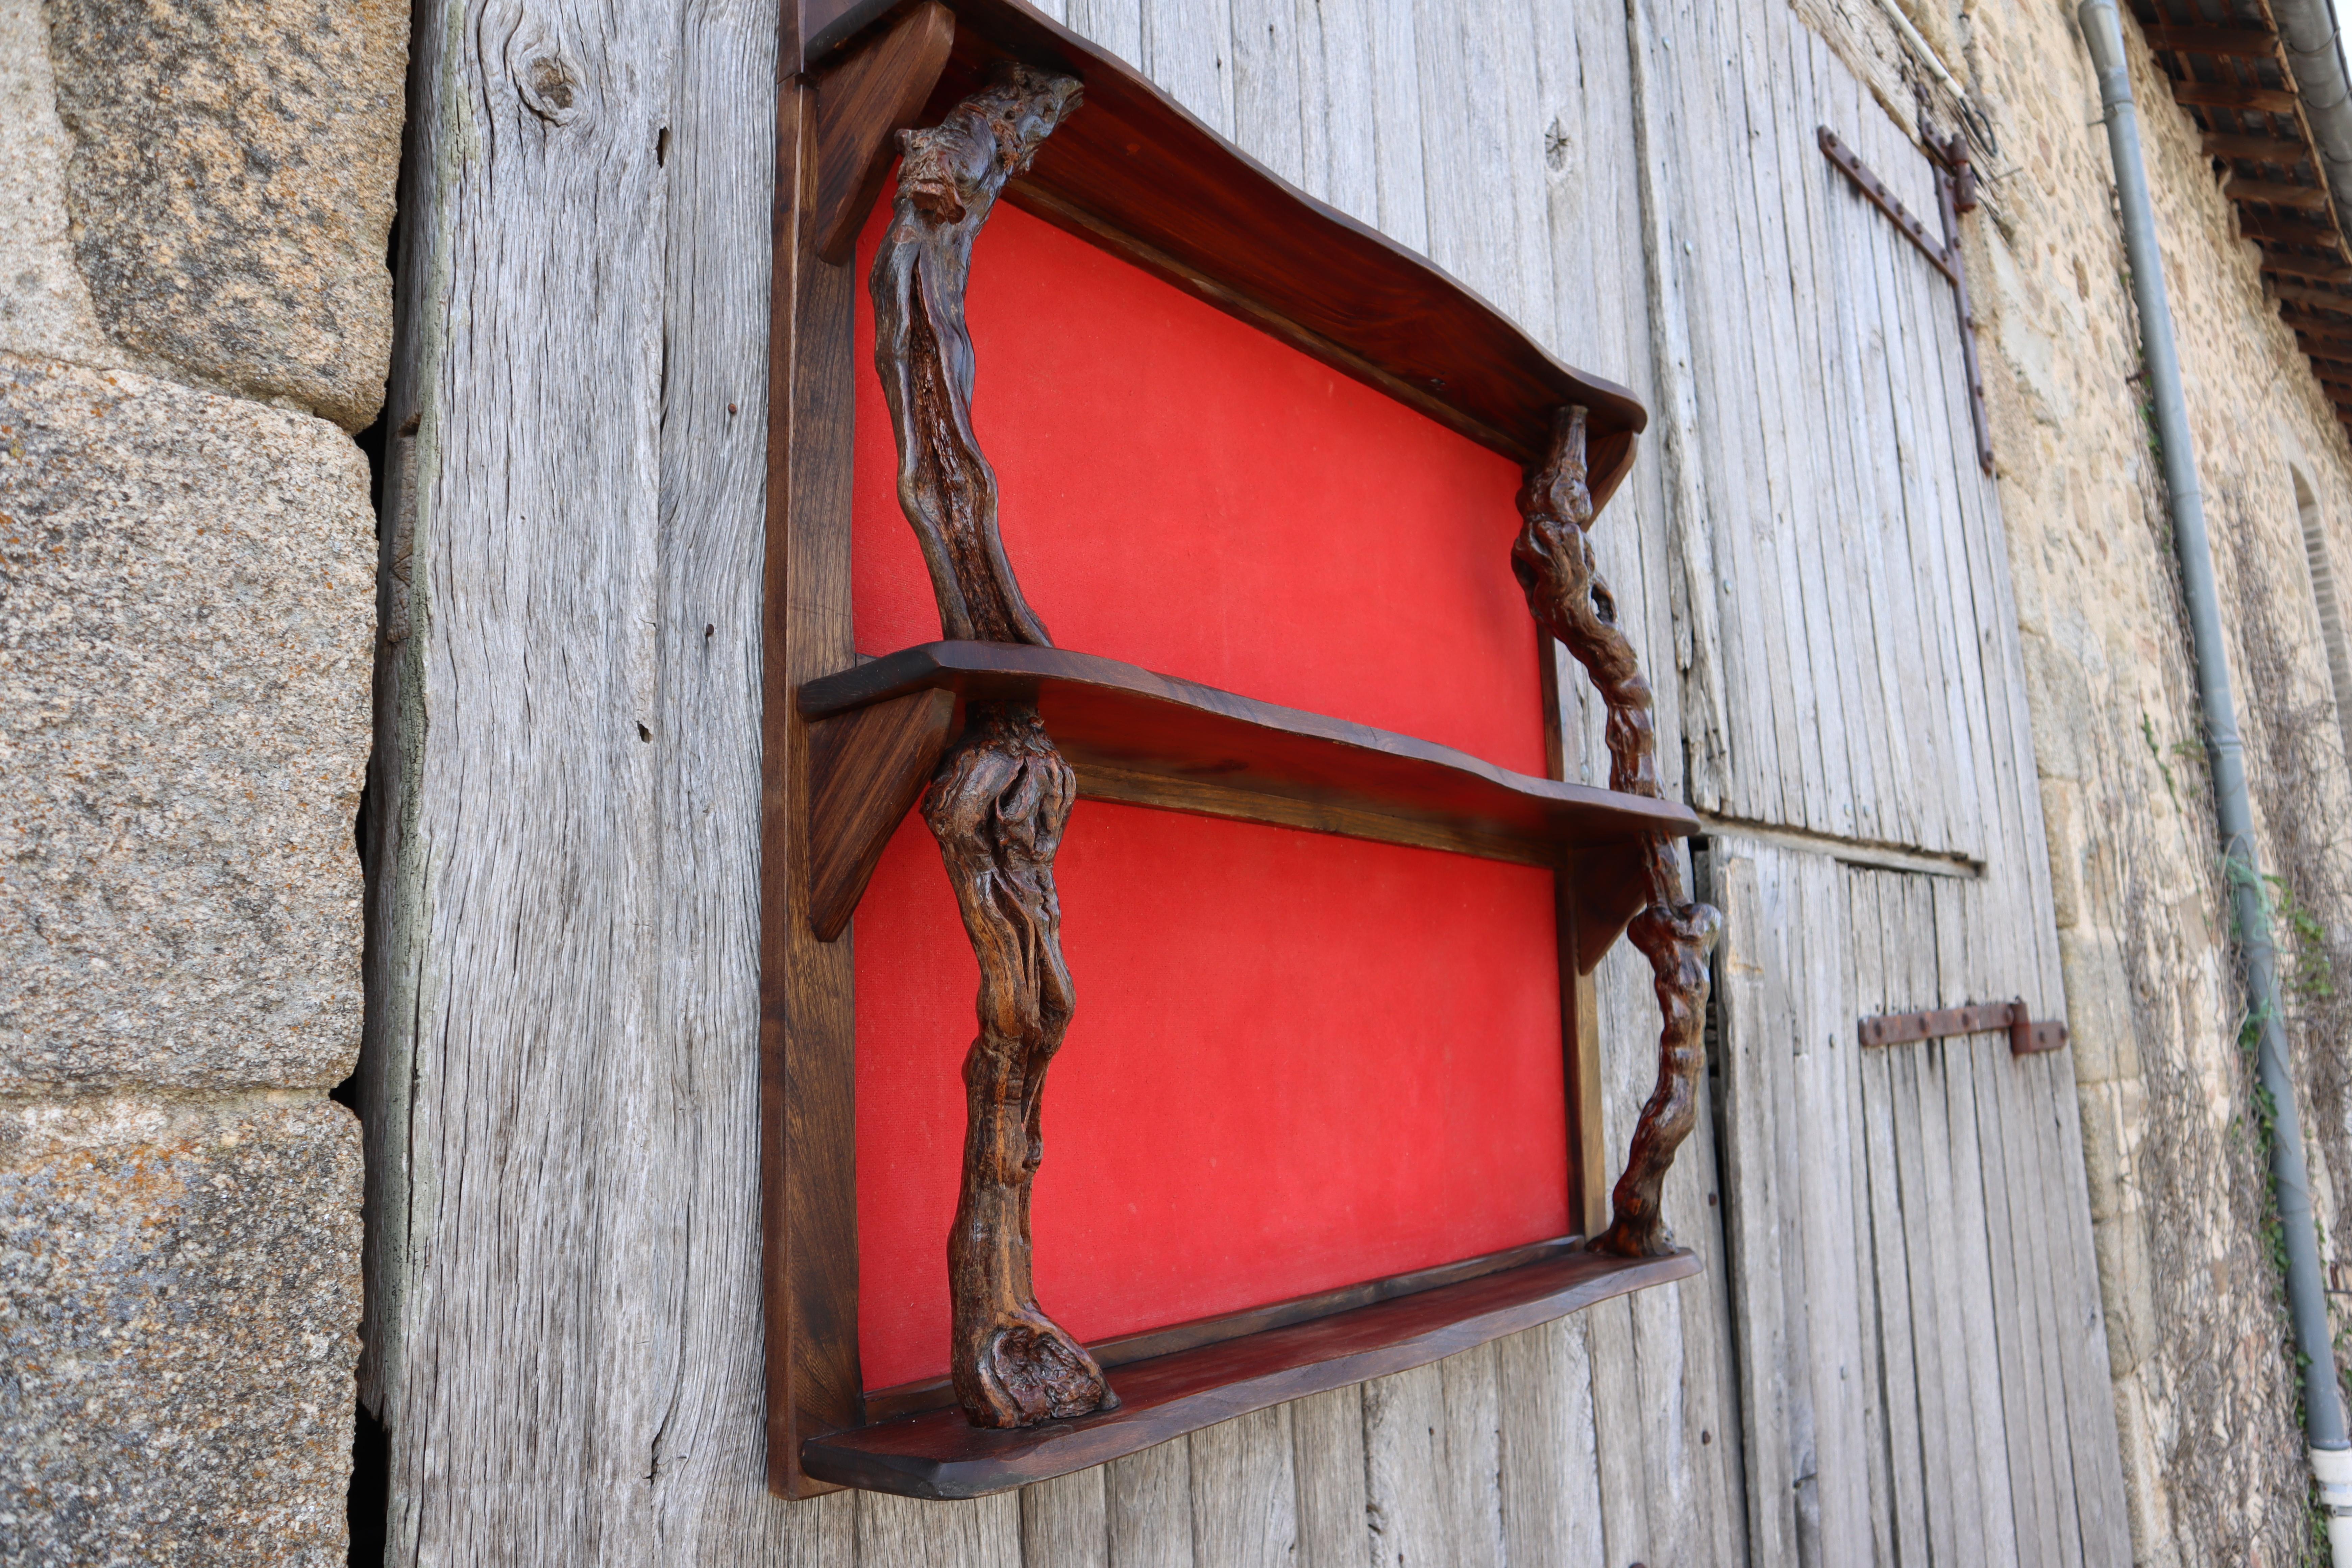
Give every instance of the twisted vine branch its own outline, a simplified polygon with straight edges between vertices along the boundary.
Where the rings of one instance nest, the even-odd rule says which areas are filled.
[[[1529,471],[1517,500],[1524,523],[1512,549],[1512,567],[1538,626],[1561,642],[1585,668],[1607,708],[1605,740],[1611,754],[1612,789],[1658,797],[1651,692],[1629,641],[1618,627],[1614,598],[1597,568],[1588,535],[1593,518],[1586,460],[1587,409],[1573,405],[1558,412],[1548,460]],[[1627,1257],[1658,1256],[1674,1247],[1661,1213],[1663,1180],[1694,1122],[1705,1005],[1709,986],[1707,958],[1721,924],[1713,907],[1685,900],[1673,839],[1660,833],[1646,843],[1643,867],[1650,902],[1628,924],[1627,938],[1650,961],[1662,1016],[1658,1078],[1635,1127],[1625,1168],[1612,1193],[1613,1223],[1592,1247]]]
[[[959,1203],[948,1246],[952,1310],[950,1371],[959,1402],[973,1425],[1005,1429],[1090,1413],[1118,1404],[1095,1360],[1036,1305],[1032,1272],[1031,1196],[1042,1153],[1041,1109],[1045,1075],[1066,1032],[1074,994],[1061,950],[1053,862],[1076,795],[1076,777],[1051,741],[1033,703],[976,701],[934,777],[922,811],[937,840],[981,969],[977,1034],[964,1062],[968,1121]],[[869,281],[877,321],[877,359],[899,452],[898,497],[929,566],[946,637],[1051,646],[1047,632],[1023,597],[997,531],[997,482],[971,427],[973,356],[964,314],[971,246],[1003,188],[1079,100],[1078,82],[1008,63],[935,128],[901,133],[902,162],[892,221]]]

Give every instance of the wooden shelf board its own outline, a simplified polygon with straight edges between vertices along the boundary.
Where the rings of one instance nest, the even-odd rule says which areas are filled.
[[[1129,65],[1021,0],[956,0],[954,48],[921,120],[930,124],[981,84],[991,63],[1007,56],[1082,79],[1086,102],[1043,144],[1032,167],[1006,188],[1005,198],[1520,463],[1535,462],[1547,447],[1555,410],[1582,403],[1591,413],[1591,489],[1596,508],[1604,504],[1628,472],[1647,413],[1627,387],[1559,362],[1496,307],[1428,259],[1281,179],[1200,121]],[[805,0],[802,19],[810,66],[894,9],[898,0]]]
[[[937,1410],[813,1438],[802,1447],[803,1467],[811,1476],[841,1485],[932,1500],[967,1499],[1000,1492],[1105,1463],[1203,1427],[1277,1404],[1421,1366],[1632,1291],[1696,1274],[1702,1266],[1687,1249],[1657,1258],[1630,1259],[1577,1250],[1457,1283],[1128,1364],[1109,1374],[1118,1409],[1009,1432],[971,1426],[958,1409]]]
[[[1696,816],[1679,804],[1520,774],[1443,745],[1240,696],[1100,657],[1048,647],[961,641],[921,644],[803,684],[797,698],[802,715],[817,724],[926,689],[951,691],[961,700],[1034,701],[1055,742],[1076,772],[1082,795],[1557,868],[1566,873],[1577,903],[1581,960],[1589,970],[1642,905],[1641,847],[1651,835],[1691,836],[1701,830]]]

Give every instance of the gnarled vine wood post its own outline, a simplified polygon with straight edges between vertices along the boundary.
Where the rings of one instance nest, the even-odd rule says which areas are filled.
[[[1031,1192],[1042,1156],[1041,1110],[1045,1072],[1064,1039],[1074,1000],[1061,951],[1053,860],[1076,796],[1075,774],[1055,749],[1032,703],[972,702],[964,730],[936,773],[922,811],[940,846],[980,968],[979,1031],[964,1063],[968,1119],[960,1200],[949,1243],[952,1312],[950,1373],[959,1401],[973,1425],[1004,1429],[1086,1414],[1118,1403],[1094,1359],[1036,1305],[1032,1277]],[[997,484],[970,424],[974,358],[963,311],[971,247],[1003,188],[1080,100],[1077,81],[1009,64],[933,129],[905,132],[893,218],[871,277],[879,369],[898,443],[898,494],[929,569],[946,637],[1051,646],[1049,636],[1024,599],[997,533]]]
[[[1630,643],[1618,628],[1613,596],[1597,569],[1588,535],[1594,514],[1587,480],[1587,409],[1573,405],[1558,412],[1548,460],[1529,472],[1517,501],[1525,521],[1512,550],[1512,564],[1535,619],[1580,662],[1603,700],[1613,790],[1658,797],[1651,694]],[[1627,938],[1650,961],[1663,1020],[1657,1082],[1637,1121],[1625,1167],[1612,1193],[1613,1223],[1592,1247],[1625,1256],[1658,1256],[1674,1247],[1662,1216],[1662,1187],[1675,1153],[1693,1127],[1708,975],[1707,959],[1721,923],[1714,908],[1685,900],[1674,842],[1661,834],[1644,846],[1648,903],[1628,925]]]

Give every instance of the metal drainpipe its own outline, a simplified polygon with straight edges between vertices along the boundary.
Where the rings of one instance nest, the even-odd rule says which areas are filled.
[[[2299,1120],[2278,1004],[2276,957],[2260,871],[2209,542],[2119,19],[2114,0],[2083,0],[2077,15],[2098,73],[2183,588],[2188,605],[2221,834],[2226,849],[2251,1006],[2259,1024],[2258,1075],[2273,1106],[2272,1177],[2286,1256],[2286,1295],[2303,1369],[2306,1439],[2329,1523],[2335,1568],[2352,1568],[2352,1458],[2336,1379]]]

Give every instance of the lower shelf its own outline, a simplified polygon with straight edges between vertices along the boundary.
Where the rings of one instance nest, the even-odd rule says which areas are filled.
[[[810,1476],[845,1486],[938,1500],[985,1496],[1089,1468],[1258,1409],[1423,1365],[1623,1294],[1699,1272],[1700,1261],[1686,1249],[1658,1258],[1628,1259],[1579,1249],[1465,1281],[1133,1363],[1111,1371],[1110,1383],[1123,1403],[1117,1410],[1005,1433],[971,1427],[957,1408],[933,1410],[812,1439],[803,1446],[803,1467]]]

